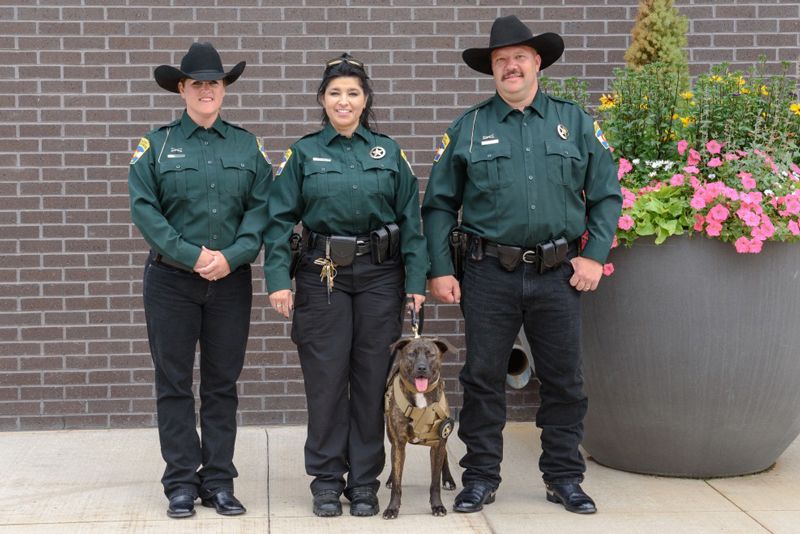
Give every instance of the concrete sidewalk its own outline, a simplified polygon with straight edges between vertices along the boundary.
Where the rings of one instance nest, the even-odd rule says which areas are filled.
[[[785,452],[773,469],[759,475],[711,480],[672,479],[632,474],[609,469],[590,461],[584,487],[597,501],[599,513],[581,517],[546,501],[536,461],[539,453],[538,432],[531,423],[513,423],[505,431],[504,479],[495,503],[474,514],[449,513],[444,518],[431,517],[427,494],[429,485],[428,448],[417,446],[408,447],[402,508],[398,520],[350,517],[346,503],[343,517],[323,519],[312,516],[308,479],[303,468],[304,427],[240,427],[235,461],[241,476],[236,481],[236,494],[249,510],[245,516],[226,518],[198,504],[196,516],[175,521],[165,516],[166,503],[159,482],[163,467],[155,429],[0,433],[0,467],[4,480],[0,490],[0,534],[65,533],[96,534],[120,533],[238,533],[379,532],[383,534],[416,532],[483,533],[681,533],[800,533],[800,439]],[[463,445],[454,434],[448,445],[453,473],[460,487],[460,471],[456,463],[463,453]],[[446,507],[451,508],[455,492],[442,492]],[[382,508],[388,503],[388,490],[382,487],[379,496]]]

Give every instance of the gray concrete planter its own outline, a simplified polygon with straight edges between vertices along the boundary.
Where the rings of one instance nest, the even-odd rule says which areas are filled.
[[[732,245],[700,237],[672,237],[660,246],[638,241],[631,249],[615,249],[610,257],[616,268],[614,275],[603,279],[597,292],[583,299],[584,374],[589,401],[584,447],[595,460],[607,466],[628,471],[675,476],[702,477],[729,476],[757,472],[768,468],[800,433],[800,245],[768,242],[761,254],[737,254]]]

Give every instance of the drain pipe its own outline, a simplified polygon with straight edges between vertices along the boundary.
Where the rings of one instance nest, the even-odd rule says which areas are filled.
[[[529,344],[522,328],[521,328],[513,346],[509,360],[506,380],[506,384],[510,387],[516,389],[523,389],[531,379],[535,379],[535,369]]]

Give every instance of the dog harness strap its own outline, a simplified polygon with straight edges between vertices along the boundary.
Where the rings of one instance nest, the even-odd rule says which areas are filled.
[[[443,422],[449,419],[449,407],[444,396],[445,392],[441,391],[437,402],[432,403],[424,408],[419,408],[411,405],[404,394],[403,387],[407,383],[398,372],[392,384],[395,401],[398,407],[405,417],[410,417],[413,435],[410,443],[431,446],[437,444],[441,439],[439,428]],[[416,391],[412,387],[406,386],[406,391]],[[428,391],[434,389],[429,386]]]

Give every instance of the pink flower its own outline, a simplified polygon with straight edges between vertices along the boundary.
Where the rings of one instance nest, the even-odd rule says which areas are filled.
[[[736,174],[741,180],[743,187],[747,190],[754,189],[756,186],[756,181],[752,178],[752,174],[743,171]]]
[[[717,157],[713,157],[715,158],[710,159],[707,164],[708,166],[713,168],[721,166],[723,163],[721,159]]]
[[[671,186],[680,186],[684,185],[685,180],[684,175],[680,174],[675,174],[671,177],[670,182],[669,182]]]
[[[738,160],[740,158],[735,153],[729,152],[725,154],[725,160],[728,161]]]
[[[709,220],[721,223],[727,219],[729,215],[729,210],[724,206],[720,204],[715,204],[709,211],[708,216]]]
[[[619,162],[618,171],[618,180],[622,178],[626,174],[632,170],[633,168],[630,162],[624,158],[620,158]]]
[[[700,171],[699,170],[696,166],[692,165],[690,166],[685,166],[683,170],[687,173],[692,174],[696,174]]]
[[[788,214],[797,215],[800,211],[800,200],[795,196],[787,196],[785,200],[786,211]]]
[[[706,231],[709,236],[715,236],[713,237],[719,236],[723,225],[716,221],[710,220],[707,222]]]
[[[682,140],[678,142],[677,147],[677,148],[679,155],[683,156],[688,146],[688,142],[686,140]]]
[[[694,149],[689,149],[689,155],[687,159],[688,166],[689,165],[694,165],[698,164],[701,160],[701,157],[699,153]]]
[[[621,189],[623,197],[623,201],[622,208],[624,209],[633,207],[636,198],[635,194],[623,187]]]
[[[696,176],[690,176],[690,182],[691,186],[695,189],[697,189],[700,187],[700,183]]]
[[[710,154],[719,154],[721,150],[722,146],[720,143],[714,140],[710,140],[706,145],[706,148]]]
[[[735,246],[737,253],[748,253],[750,248],[749,241],[746,237],[742,236],[735,241]]]
[[[616,235],[614,235],[612,242],[611,248],[613,249],[618,247],[619,245],[618,240]]]
[[[737,211],[736,214],[747,226],[752,227],[758,226],[760,222],[760,217],[756,213],[751,210],[744,207],[740,207]]]
[[[791,233],[796,236],[800,234],[800,226],[797,221],[791,220],[788,224],[788,228]]]
[[[705,220],[704,216],[701,214],[695,214],[695,222],[694,227],[693,227],[695,231],[702,231],[704,226]]]
[[[793,163],[790,164],[790,169],[794,172],[800,174],[800,167],[797,165]]]
[[[626,231],[631,229],[634,225],[634,219],[629,215],[624,215],[619,218],[618,223],[619,228]]]
[[[604,276],[608,276],[612,275],[614,271],[614,267],[613,263],[605,263],[603,267],[603,274]]]
[[[749,252],[752,253],[760,253],[762,249],[763,242],[762,241],[757,239],[754,239],[749,242]]]
[[[700,210],[706,207],[706,202],[701,195],[695,194],[691,200],[690,204],[693,209]],[[699,193],[701,190],[696,191]]]

